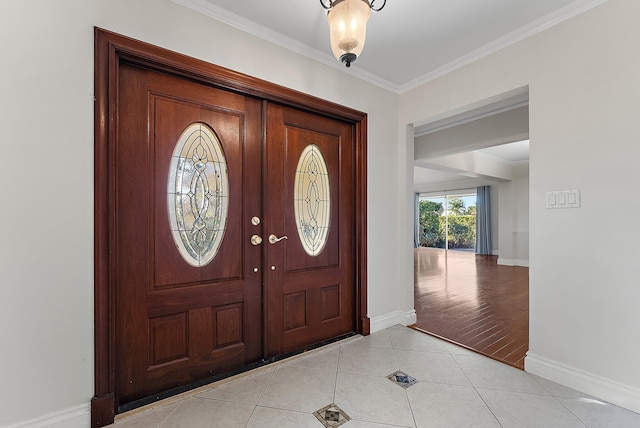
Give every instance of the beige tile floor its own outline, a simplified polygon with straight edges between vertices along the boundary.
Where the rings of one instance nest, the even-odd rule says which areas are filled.
[[[343,428],[442,427],[498,427],[623,428],[640,427],[640,415],[484,357],[403,326],[395,326],[366,337],[357,336],[250,372],[157,404],[147,410],[141,409],[130,415],[122,415],[112,427],[119,428],[196,428],[200,427],[259,428],[322,428],[323,424],[312,413],[330,404],[335,404],[351,418]],[[405,389],[386,378],[399,369],[419,381]]]

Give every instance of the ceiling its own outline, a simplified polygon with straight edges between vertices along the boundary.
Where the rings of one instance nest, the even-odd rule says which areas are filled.
[[[477,152],[492,156],[507,162],[514,164],[528,162],[529,158],[529,139],[517,142],[491,147],[479,150]]]
[[[367,29],[367,40],[360,58],[348,69],[338,62],[331,53],[326,13],[317,0],[171,0],[177,3],[195,10],[240,29],[395,92],[400,93],[554,25],[607,0],[390,0],[381,12],[372,12]]]
[[[480,175],[471,168],[466,169],[446,168],[432,168],[426,167],[416,164],[414,167],[414,188],[424,191],[426,186],[429,191],[462,188],[469,188],[489,182],[497,182],[504,181],[505,177],[498,177],[490,172]],[[472,155],[475,159],[479,156],[494,158],[501,165],[500,172],[505,167],[510,168],[521,166],[527,167],[529,162],[529,140],[523,140],[482,149],[470,151],[465,153],[466,156]]]

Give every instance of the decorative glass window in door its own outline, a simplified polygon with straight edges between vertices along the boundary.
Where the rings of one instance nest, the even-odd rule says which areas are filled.
[[[228,209],[229,187],[226,161],[220,142],[211,128],[206,123],[194,123],[185,129],[179,138],[174,149],[169,170],[168,187],[168,209],[172,236],[178,250],[185,261],[192,266],[199,267],[206,265],[212,261],[220,247],[225,230]]]
[[[330,199],[329,178],[326,164],[318,146],[310,143],[301,154],[296,169],[294,185],[294,213],[299,237],[305,252],[311,256],[316,256],[321,253],[327,241],[330,222]]]

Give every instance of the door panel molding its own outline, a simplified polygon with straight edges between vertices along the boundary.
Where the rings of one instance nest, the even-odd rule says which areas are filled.
[[[261,170],[242,167],[247,163],[262,163],[262,104],[259,100],[126,63],[120,67],[116,123],[118,139],[109,148],[117,181],[109,190],[118,205],[109,209],[114,227],[110,232],[115,238],[117,267],[110,286],[116,289],[115,327],[116,351],[116,400],[119,411],[138,407],[157,394],[243,368],[262,359],[261,275],[249,268],[261,263],[261,247],[251,246],[241,250],[255,228],[247,223],[243,209],[249,207],[255,212],[261,211],[261,188],[247,190],[244,179],[261,182]],[[220,242],[216,257],[198,267],[192,263],[217,237],[212,233],[216,228]],[[187,238],[200,240],[185,257],[176,241],[173,227],[180,227]],[[229,316],[218,319],[215,307],[243,302],[240,320]],[[176,187],[170,165],[176,161],[176,152],[180,155],[181,170],[188,178]],[[159,267],[165,268],[163,290],[154,289],[153,277]],[[184,100],[178,103],[154,101],[157,93],[167,93]],[[184,193],[179,199],[187,205],[178,210],[169,196],[175,191]],[[230,334],[235,329],[239,334],[217,338],[218,320]],[[215,221],[214,216],[227,209],[232,222]],[[206,132],[213,138],[219,138],[219,148],[207,147]],[[169,216],[174,213],[186,216],[181,223],[170,224]],[[189,132],[190,142],[186,152],[182,146],[185,132]],[[184,313],[182,324],[172,317],[177,312]],[[224,156],[224,166],[215,162]],[[186,282],[194,282],[192,287],[182,286]]]
[[[265,247],[265,259],[270,269],[264,275],[264,293],[269,306],[265,308],[267,335],[264,339],[267,357],[272,357],[299,349],[307,343],[320,342],[355,330],[355,267],[353,262],[355,235],[354,177],[355,149],[353,142],[353,126],[345,122],[312,114],[269,102],[267,109],[264,183],[265,181],[265,232],[288,236],[287,240]],[[294,213],[297,198],[311,204],[324,197],[330,197],[329,211],[325,244],[318,254],[309,254],[303,246],[302,239],[298,232],[299,225]],[[312,166],[311,170],[316,182],[321,181],[320,175],[326,174],[327,188],[321,192],[300,195],[294,185],[295,178],[300,172],[300,159],[309,147],[315,147],[323,159],[324,167]],[[341,293],[339,300],[323,294],[322,288],[339,284]],[[312,233],[313,227],[322,227],[321,219],[315,221],[315,213],[310,215],[305,226]],[[317,205],[308,210],[319,209]]]
[[[354,184],[355,204],[354,235],[355,269],[355,317],[356,333],[369,334],[370,322],[367,316],[367,214],[366,209],[367,191],[367,117],[365,113],[274,84],[96,27],[94,33],[95,72],[94,79],[95,106],[94,111],[94,242],[95,393],[91,406],[92,427],[100,427],[113,423],[116,411],[115,292],[112,275],[116,267],[114,256],[116,241],[110,232],[115,227],[109,214],[115,202],[110,190],[116,181],[114,166],[110,163],[109,148],[115,144],[117,137],[117,108],[118,78],[121,65],[129,64],[260,99],[266,102],[276,103],[348,122],[353,126],[355,147]],[[177,318],[155,326],[179,333],[180,322]],[[234,324],[234,311],[230,308],[215,318],[220,322]],[[335,312],[332,294],[327,294],[327,317],[331,317]],[[220,345],[233,347],[237,336],[222,336]],[[158,360],[177,357],[181,350],[176,348],[173,355],[159,355]],[[209,309],[202,308],[210,313],[215,302],[209,302]],[[246,165],[250,168],[261,168],[261,165]],[[259,183],[246,183],[248,187]],[[254,214],[245,212],[250,217]]]

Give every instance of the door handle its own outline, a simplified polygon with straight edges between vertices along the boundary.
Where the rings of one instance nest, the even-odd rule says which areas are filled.
[[[253,235],[251,238],[251,244],[255,246],[259,245],[262,243],[262,239],[261,237],[257,235]]]
[[[270,244],[274,244],[280,241],[288,238],[287,236],[283,236],[279,238],[276,235],[272,234],[271,234],[268,239]]]

